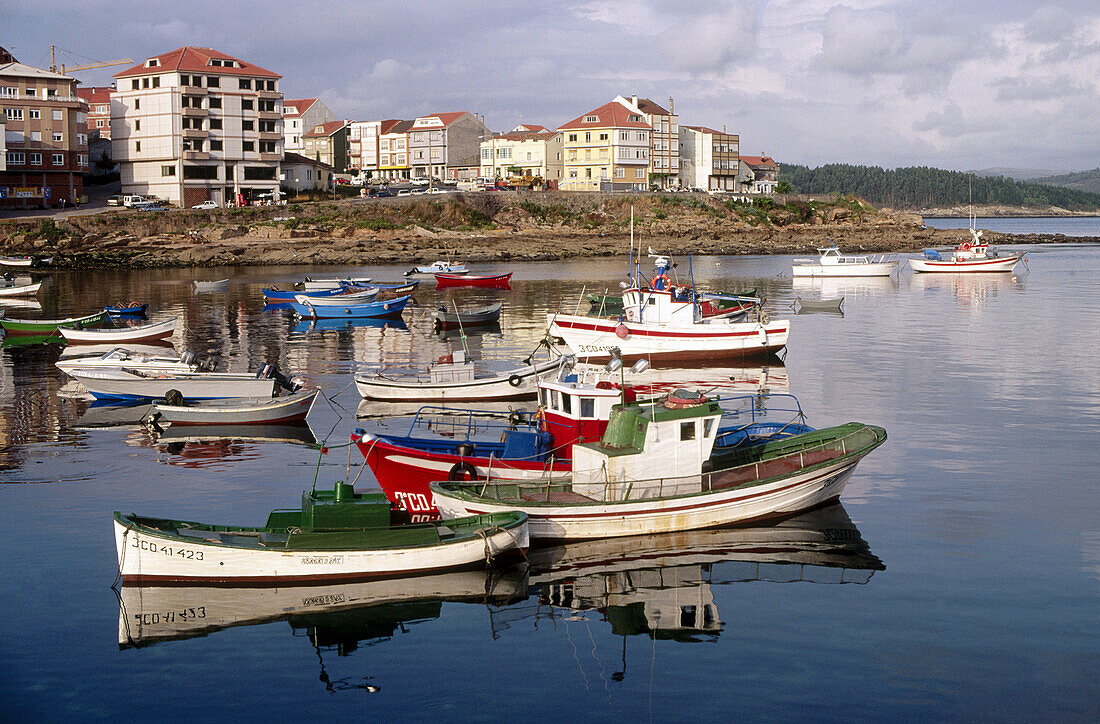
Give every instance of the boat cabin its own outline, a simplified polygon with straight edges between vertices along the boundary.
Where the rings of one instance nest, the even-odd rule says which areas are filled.
[[[622,385],[605,380],[596,381],[587,376],[571,372],[558,379],[543,378],[538,381],[538,400],[544,421],[544,429],[553,436],[555,448],[566,449],[574,443],[599,440],[603,435],[613,407],[621,402],[633,402],[636,398],[634,391],[628,387],[624,390]]]
[[[449,354],[441,357],[429,367],[429,380],[431,384],[462,382],[474,382],[475,367],[466,357],[465,350],[456,350]]]

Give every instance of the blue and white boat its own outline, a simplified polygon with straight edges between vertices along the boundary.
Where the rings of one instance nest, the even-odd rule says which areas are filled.
[[[328,319],[374,317],[399,317],[411,298],[411,294],[388,300],[349,304],[342,303],[338,300],[328,299],[319,299],[300,294],[295,296],[294,301],[290,303],[295,312],[303,318]]]
[[[306,296],[312,299],[325,299],[338,297],[343,301],[373,301],[380,292],[380,288],[374,286],[367,288],[348,286],[342,286],[324,290],[306,292],[295,290],[280,290],[274,287],[263,290],[263,295],[266,300],[281,302],[294,300],[296,296]]]

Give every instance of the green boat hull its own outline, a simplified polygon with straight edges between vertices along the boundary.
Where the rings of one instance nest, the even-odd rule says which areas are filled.
[[[0,324],[9,335],[48,335],[57,334],[60,328],[79,328],[100,325],[106,317],[106,312],[102,311],[85,317],[48,320],[32,320],[0,318]]]

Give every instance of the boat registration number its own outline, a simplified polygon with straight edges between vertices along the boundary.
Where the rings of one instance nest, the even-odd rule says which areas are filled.
[[[134,614],[133,617],[137,624],[145,626],[154,625],[162,623],[173,623],[179,621],[187,621],[205,618],[205,607],[199,606],[176,611],[156,612],[143,612]]]
[[[610,350],[615,346],[611,345],[579,345],[578,349],[578,353],[610,353]]]
[[[136,538],[133,542],[132,547],[140,550],[172,557],[173,556],[189,560],[198,560],[200,561],[204,559],[203,552],[187,549],[163,545],[159,545],[154,542]]]
[[[410,512],[427,512],[432,510],[432,506],[425,495],[421,493],[413,493],[401,491],[396,491],[395,495],[400,505]]]

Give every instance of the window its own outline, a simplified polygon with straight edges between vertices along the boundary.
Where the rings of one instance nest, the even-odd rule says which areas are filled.
[[[248,120],[246,121],[242,121],[242,131],[254,131],[254,121]]]
[[[638,115],[637,115],[632,114],[628,116],[628,121],[633,122],[641,122],[642,118]]]
[[[64,153],[53,153],[52,156],[52,162],[54,166],[60,166],[64,165]]]
[[[262,133],[276,133],[276,122],[273,120],[261,120],[259,123],[259,131]]]
[[[140,81],[137,79],[132,79],[131,84],[131,90],[136,90],[140,89]]]
[[[219,140],[211,140],[209,147],[211,151],[223,151],[223,141]]]
[[[704,419],[704,432],[703,434],[704,438],[709,438],[712,434],[714,426],[714,419]]]
[[[0,88],[0,98],[18,98],[18,88],[14,86],[4,86]]]
[[[216,98],[212,97],[208,99],[208,108],[213,109],[222,109],[222,102],[221,98]]]
[[[695,421],[689,421],[685,422],[682,422],[680,426],[680,438],[682,441],[693,440],[695,439],[695,432],[696,428]]]
[[[562,411],[568,414],[572,414],[571,408],[572,406],[572,396],[568,394],[562,394],[561,398],[562,404]]]
[[[259,151],[262,153],[276,153],[276,141],[259,141]]]
[[[42,165],[42,160],[43,158],[41,153],[33,152],[30,155],[30,165]]]
[[[87,145],[88,141],[87,135],[78,133],[77,136],[77,145]]]
[[[594,407],[595,398],[588,398],[582,397],[580,400],[580,416],[583,418],[591,418],[595,416]]]
[[[134,130],[136,131],[140,131],[141,129],[141,121],[139,120],[135,120],[134,125]]]
[[[7,143],[14,144],[20,144],[24,143],[24,133],[21,131],[12,131],[10,130],[5,132],[5,139]]]
[[[162,165],[161,169],[162,177],[168,177],[176,175],[176,167],[173,165]]]
[[[96,128],[103,128],[104,126],[104,121],[101,119],[97,119],[96,122]]]
[[[160,86],[160,76],[156,76],[152,78],[152,87],[155,88],[159,88]]]
[[[266,83],[266,89],[269,91],[276,91],[276,82],[273,80],[267,80]]]
[[[10,165],[25,165],[25,154],[22,152],[7,151],[7,163]]]
[[[182,175],[184,179],[217,180],[218,166],[194,166],[184,165]]]
[[[424,134],[422,133],[416,133],[414,134],[413,135],[413,142],[417,142],[417,143],[425,141],[424,140]]]
[[[242,99],[241,103],[242,105],[242,110],[254,110],[254,104],[253,100],[249,99]]]
[[[252,89],[252,83],[251,79],[245,79],[241,78],[243,79],[239,79],[239,89]]]
[[[208,122],[210,130],[221,130],[223,127],[223,123],[221,119],[211,118]]]
[[[643,168],[637,168],[635,171],[635,175],[636,179],[641,179],[645,178],[646,170]]]
[[[52,141],[58,143],[64,143],[64,138],[63,133],[58,132],[54,132],[52,135]]]
[[[220,78],[216,76],[206,76],[206,83],[207,87],[220,87]]]
[[[184,151],[192,151],[201,152],[203,149],[203,141],[198,139],[184,139],[182,143],[182,147]]]
[[[29,119],[33,120],[40,119],[40,109],[31,109],[28,111],[29,115]]]
[[[24,112],[22,108],[5,108],[4,111],[6,119],[10,121],[20,121],[24,120]]]
[[[622,141],[629,141],[629,132],[620,132],[619,136],[619,140]]]
[[[160,64],[158,58],[151,58],[146,61],[145,67],[158,67]]]
[[[591,142],[591,132],[586,132],[585,135],[585,142]]]
[[[245,152],[253,152],[255,149],[255,142],[251,141],[244,141],[242,145],[242,150]]]
[[[594,123],[599,121],[599,115],[589,115],[584,117],[584,122],[589,123]]]
[[[491,149],[483,148],[481,151],[481,156],[482,160],[491,160]]]
[[[88,154],[79,154],[78,159],[78,164],[83,167],[87,167],[89,165],[88,160]]]
[[[568,134],[568,141],[573,142],[577,141],[577,134],[575,133],[571,133],[573,134]]]
[[[134,102],[134,109],[136,110],[140,110],[140,99],[135,99]]]
[[[276,168],[269,166],[262,166],[258,167],[246,166],[244,169],[244,180],[275,180],[276,176]]]
[[[608,139],[608,133],[604,132],[599,134],[599,140],[603,141],[607,141]]]
[[[577,178],[578,176],[577,169],[570,169],[569,174],[570,178]]]
[[[142,88],[147,90],[150,86],[150,78],[148,77],[144,77],[146,78],[142,78]]]
[[[625,168],[617,167],[615,170],[615,178],[625,178]]]
[[[141,143],[142,142],[138,141],[135,144],[135,149],[136,153],[141,151]]]

